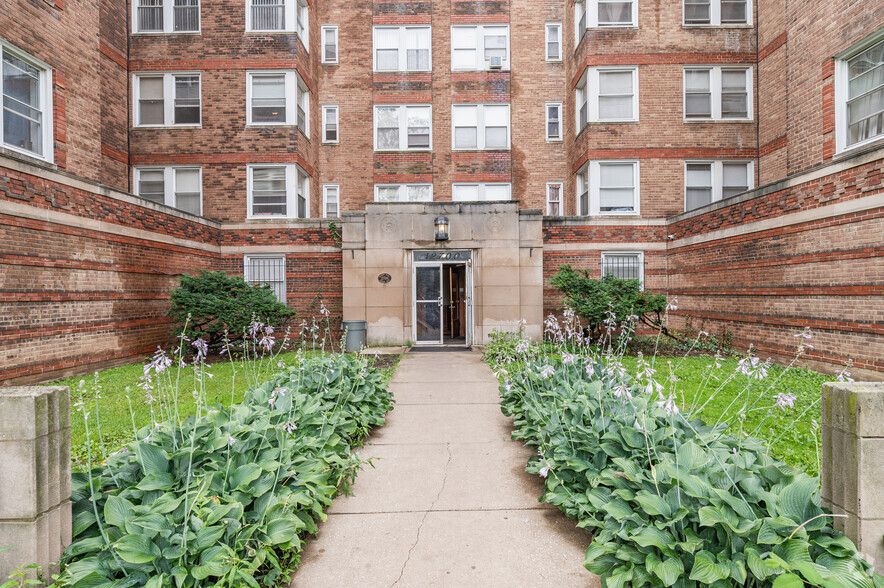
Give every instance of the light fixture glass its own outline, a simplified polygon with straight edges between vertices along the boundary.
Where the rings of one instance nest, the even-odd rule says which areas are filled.
[[[435,219],[434,223],[435,229],[435,241],[445,241],[449,239],[449,219],[444,216],[440,216]]]

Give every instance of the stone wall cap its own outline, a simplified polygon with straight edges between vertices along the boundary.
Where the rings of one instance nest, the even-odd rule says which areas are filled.
[[[68,386],[12,386],[8,387],[0,387],[0,397],[34,397],[42,395],[47,395],[68,390]]]
[[[884,437],[884,382],[828,382],[823,384],[822,395],[822,425],[858,437]]]

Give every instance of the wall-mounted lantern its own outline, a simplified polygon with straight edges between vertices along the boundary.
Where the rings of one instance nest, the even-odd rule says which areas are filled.
[[[434,223],[435,229],[435,241],[445,241],[449,239],[449,219],[444,216],[440,216],[435,219]]]

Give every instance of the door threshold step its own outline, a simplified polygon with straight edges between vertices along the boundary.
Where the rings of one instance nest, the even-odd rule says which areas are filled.
[[[471,351],[473,348],[463,345],[436,345],[432,346],[414,346],[410,348],[409,352],[460,352]]]

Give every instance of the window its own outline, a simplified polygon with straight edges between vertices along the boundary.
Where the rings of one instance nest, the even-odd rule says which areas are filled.
[[[50,67],[3,43],[0,43],[0,53],[2,53],[2,80],[0,84],[3,101],[3,115],[0,124],[3,146],[22,153],[49,161],[53,159],[52,110],[52,83]]]
[[[200,29],[200,5],[199,0],[137,0],[133,4],[134,12],[134,33],[198,33]]]
[[[634,122],[638,120],[638,71],[637,67],[627,68],[605,68],[593,67],[586,69],[576,88],[576,103],[578,115],[577,128],[578,134],[588,122]]]
[[[249,165],[248,170],[248,218],[276,217],[297,218],[307,218],[309,214],[309,177],[298,165],[291,164],[287,165]]]
[[[684,104],[685,120],[752,119],[751,102],[751,67],[695,67],[691,66],[684,69]]]
[[[580,42],[587,28],[614,27],[637,27],[637,0],[576,0],[575,5],[575,30],[576,46]]]
[[[164,204],[195,215],[202,215],[202,190],[201,167],[143,167],[135,169],[135,193],[143,198],[157,203]]]
[[[552,216],[560,216],[564,214],[562,203],[563,182],[547,182],[546,186],[547,192],[547,210],[546,214]]]
[[[429,202],[433,200],[432,192],[432,184],[390,184],[386,185],[375,185],[375,202]]]
[[[285,125],[296,126],[309,136],[309,90],[296,71],[261,71],[259,72],[248,72],[247,99],[247,125]]]
[[[861,44],[858,51],[854,48],[836,62],[835,76],[836,108],[836,143],[839,150],[866,144],[884,136],[884,39],[884,29],[872,37],[871,46],[868,40]]]
[[[331,64],[338,64],[338,29],[337,25],[323,25],[321,29],[322,59],[322,63]]]
[[[244,260],[244,281],[254,285],[265,285],[270,287],[280,302],[286,303],[286,260],[285,255],[245,255]]]
[[[375,151],[429,150],[431,146],[431,106],[413,106],[385,105],[375,107]]]
[[[135,101],[137,105],[135,116],[135,126],[199,126],[201,122],[201,90],[199,73],[158,73],[156,74],[139,74],[135,76]]]
[[[335,218],[340,216],[339,184],[325,184],[323,187],[323,218]]]
[[[728,161],[686,161],[685,166],[685,211],[692,210],[723,198],[727,198],[746,191],[753,186],[752,162]]]
[[[295,32],[300,37],[305,48],[309,51],[308,34],[308,23],[309,7],[306,0],[247,0],[246,23],[246,31],[251,32]]]
[[[511,200],[511,184],[507,183],[455,183],[452,187],[452,200],[456,202],[461,201],[492,201]]]
[[[555,22],[557,23],[546,23],[546,61],[562,61],[562,55],[561,23]]]
[[[323,142],[326,143],[336,144],[339,142],[338,119],[338,105],[325,105],[322,107],[323,117],[323,125],[322,129],[323,135]]]
[[[510,119],[510,104],[492,104],[470,105],[457,104],[452,106],[453,138],[453,148],[460,150],[476,150],[509,149]]]
[[[577,205],[578,215],[637,214],[639,207],[639,164],[634,161],[606,161],[589,161],[577,174]]]
[[[742,25],[751,24],[751,6],[748,0],[684,0],[684,24],[697,26]]]
[[[601,273],[602,277],[611,276],[623,279],[638,279],[643,287],[643,252],[602,252],[601,257]]]
[[[546,102],[546,137],[548,141],[562,141],[562,102]]]
[[[426,26],[374,27],[374,71],[430,71],[431,67],[431,28]]]
[[[482,25],[480,26],[453,26],[451,39],[452,53],[452,70],[470,70],[509,69],[509,27],[505,25]]]

